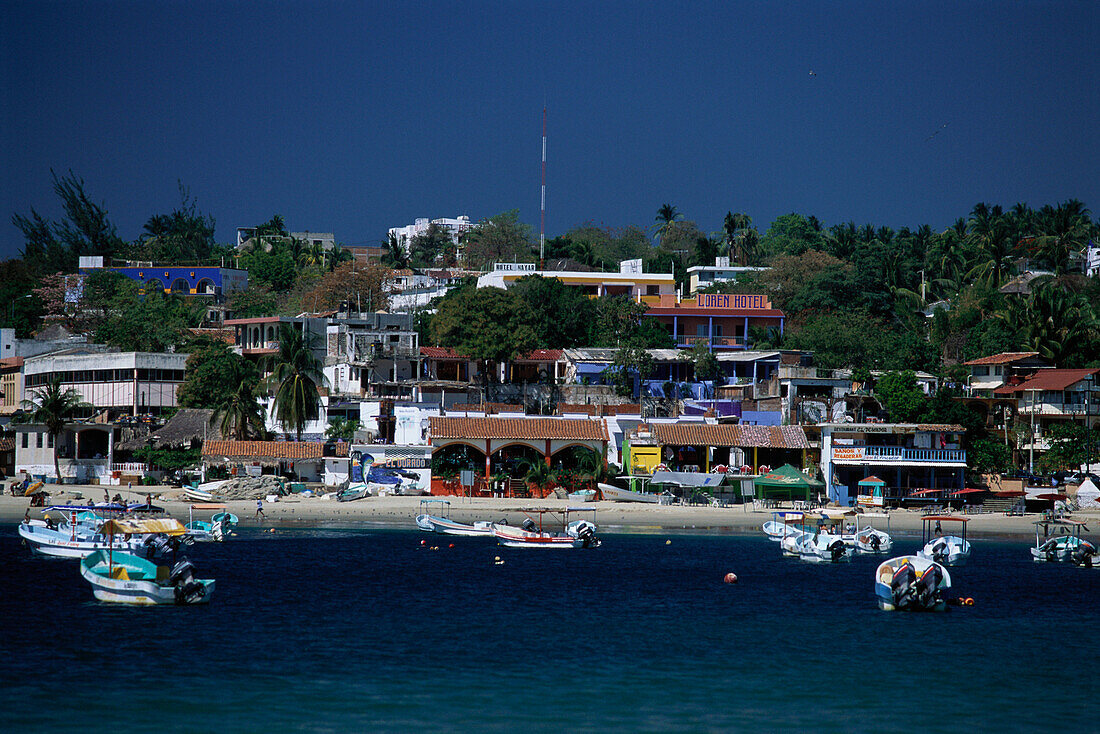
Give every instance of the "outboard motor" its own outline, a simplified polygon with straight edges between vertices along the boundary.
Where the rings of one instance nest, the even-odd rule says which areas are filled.
[[[1087,543],[1082,543],[1070,553],[1070,559],[1073,564],[1077,566],[1081,566],[1088,568],[1092,568],[1092,557],[1096,550]]]
[[[1044,555],[1048,562],[1055,562],[1059,560],[1059,556],[1056,539],[1052,538],[1044,543],[1039,549]]]
[[[828,546],[827,550],[830,552],[832,562],[837,562],[843,558],[846,551],[845,545],[842,540],[837,540]]]
[[[191,581],[185,585],[176,586],[174,593],[176,604],[190,604],[199,601],[205,597],[207,592],[206,586],[202,583],[198,581]]]
[[[531,518],[527,518],[522,522],[521,527],[522,529],[528,532],[537,532],[537,526]]]
[[[930,566],[917,583],[917,600],[921,608],[925,609],[929,609],[936,605],[940,600],[939,584],[942,582],[942,573],[938,566]]]
[[[581,521],[575,528],[573,534],[577,539],[581,541],[582,547],[587,548],[592,548],[600,546],[601,542],[595,535],[595,526],[587,521]]]
[[[186,558],[181,558],[170,571],[166,584],[170,585],[174,585],[178,588],[184,587],[188,584],[193,581],[194,565]]]
[[[143,542],[146,552],[146,556],[152,559],[166,556],[178,548],[178,545],[174,545],[170,537],[163,535],[150,535]]]
[[[873,551],[878,551],[881,546],[881,539],[876,533],[872,533],[869,538],[868,543]]]
[[[891,582],[891,591],[895,607],[899,609],[905,609],[914,601],[915,593],[915,571],[910,563],[906,563],[895,572]]]
[[[946,541],[940,541],[933,546],[931,555],[933,560],[937,563],[943,564],[947,563],[949,554],[949,547]]]

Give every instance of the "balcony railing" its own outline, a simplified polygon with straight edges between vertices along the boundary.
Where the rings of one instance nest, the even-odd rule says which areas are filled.
[[[913,461],[937,463],[966,463],[966,450],[954,449],[912,448],[888,446],[863,446],[863,455],[868,458],[873,458],[888,461]]]
[[[712,346],[731,348],[746,348],[746,341],[744,337],[730,337],[716,336],[712,338],[705,336],[690,336],[683,335],[676,337],[678,347],[685,347],[689,348],[698,343],[708,344]]]

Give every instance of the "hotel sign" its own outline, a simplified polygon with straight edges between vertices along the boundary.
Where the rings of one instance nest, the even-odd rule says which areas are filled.
[[[772,308],[770,301],[765,295],[739,294],[697,294],[697,308],[763,310]]]

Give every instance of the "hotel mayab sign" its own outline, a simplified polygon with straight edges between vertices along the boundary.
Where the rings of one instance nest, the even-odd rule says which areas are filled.
[[[746,294],[697,294],[697,307],[701,308],[724,309],[763,310],[773,308],[767,296]]]

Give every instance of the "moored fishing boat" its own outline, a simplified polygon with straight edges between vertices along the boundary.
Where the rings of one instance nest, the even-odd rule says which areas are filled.
[[[420,510],[415,519],[416,524],[421,530],[451,535],[466,536],[493,536],[492,523],[484,521],[476,522],[472,524],[459,523],[449,518],[450,501],[430,498],[430,500],[420,500]]]
[[[109,538],[100,531],[105,521],[86,508],[71,507],[67,516],[56,522],[51,518],[47,520],[26,520],[19,525],[18,533],[32,551],[45,556],[68,558],[82,558],[98,550],[111,549],[143,555],[146,551],[142,538]]]
[[[128,553],[109,549],[96,551],[81,560],[81,574],[92,586],[94,596],[100,601],[139,605],[190,604],[207,602],[214,589],[214,579],[195,579],[193,566],[187,558],[174,559],[171,567]],[[159,540],[170,539],[178,551],[178,542],[186,537],[186,530],[177,520],[108,520],[101,528],[101,533],[109,538],[142,536],[151,537],[150,530],[156,529]],[[146,542],[152,551],[159,544]]]
[[[1087,568],[1100,567],[1097,557],[1097,549],[1093,544],[1081,537],[1081,532],[1088,529],[1083,521],[1069,519],[1048,519],[1035,522],[1036,534],[1035,546],[1029,550],[1035,562],[1068,562]]]
[[[888,611],[943,611],[948,606],[944,593],[951,587],[951,578],[946,568],[937,562],[917,556],[910,555],[892,558],[879,565],[875,572],[874,591],[879,608]]]
[[[892,548],[892,538],[888,532],[875,528],[870,521],[874,518],[885,518],[889,528],[889,516],[885,513],[865,513],[858,518],[867,523],[864,527],[857,530],[852,540],[857,553],[868,554],[875,554],[888,553]]]
[[[238,521],[237,517],[227,511],[226,505],[218,503],[197,503],[189,506],[189,521],[185,527],[187,534],[195,540],[201,542],[220,542],[231,533]],[[196,520],[194,516],[195,511],[208,511],[211,510],[219,510],[212,516],[210,521]]]
[[[503,524],[492,524],[492,531],[499,544],[510,547],[543,548],[593,548],[601,546],[601,541],[596,535],[596,525],[590,520],[568,520],[571,513],[591,512],[594,516],[595,508],[577,507],[559,510],[542,508],[525,510],[526,518],[519,527]],[[561,520],[561,531],[548,531],[544,524],[546,516]]]
[[[958,566],[964,564],[971,554],[971,545],[966,539],[966,529],[969,518],[933,515],[922,518],[922,549],[917,553],[919,557],[949,566]],[[959,523],[961,535],[944,535],[941,527],[944,522]]]

